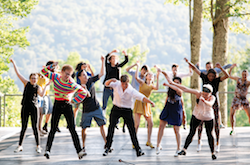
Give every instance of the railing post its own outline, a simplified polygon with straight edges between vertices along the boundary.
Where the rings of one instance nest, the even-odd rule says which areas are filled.
[[[2,95],[0,93],[0,128],[2,126],[1,123],[2,114],[2,110],[1,107],[2,109],[1,104],[2,104],[1,101]]]
[[[4,96],[4,109],[3,114],[4,112],[3,117],[3,123],[4,125],[3,126],[5,127],[5,106],[6,102],[5,97],[5,93]]]

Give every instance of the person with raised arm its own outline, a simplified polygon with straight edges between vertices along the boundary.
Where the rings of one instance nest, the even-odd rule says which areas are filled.
[[[220,69],[221,69],[224,74],[224,75],[220,77],[216,77],[216,73],[214,69],[210,69],[207,73],[207,74],[202,73],[195,65],[190,62],[185,58],[184,58],[185,60],[194,71],[201,77],[203,84],[208,84],[212,85],[213,89],[212,95],[214,95],[216,99],[213,106],[214,113],[215,119],[214,117],[215,124],[216,142],[216,147],[215,151],[218,152],[220,151],[220,134],[219,115],[219,105],[218,100],[216,96],[219,87],[219,83],[223,81],[229,77],[229,74],[224,70],[220,64],[221,63],[216,63],[216,67]],[[201,149],[201,145],[202,145],[201,141],[201,137],[203,125],[203,122],[202,122],[198,129],[198,144],[197,151],[199,152]]]
[[[90,77],[94,76],[94,73],[89,64],[88,64],[84,62],[79,62],[76,66],[75,70],[76,72],[77,73],[73,73],[72,77],[74,78],[76,75],[76,80],[77,84],[81,85],[81,83],[78,77],[77,76],[79,71],[84,70],[86,70],[84,71],[88,74],[86,75]],[[74,106],[74,110],[73,110],[75,121],[76,119],[80,103],[79,104],[75,104]]]
[[[212,62],[208,61],[207,63],[206,61],[205,68],[206,69],[200,69],[199,67],[199,63],[196,64],[196,66],[202,73],[207,74],[208,70],[210,69],[214,69],[216,73],[218,74],[222,72],[222,70],[218,68],[217,67],[213,68],[213,66]],[[227,69],[228,69],[233,65],[231,64],[227,64],[221,67],[226,70]]]
[[[81,159],[86,153],[81,148],[79,138],[77,133],[75,129],[75,125],[72,107],[72,103],[73,104],[79,103],[83,101],[87,95],[87,93],[85,89],[81,86],[76,83],[75,82],[71,76],[72,76],[73,72],[73,68],[72,66],[67,64],[63,65],[62,69],[60,73],[61,74],[55,73],[50,71],[58,65],[58,62],[54,62],[54,63],[42,69],[42,74],[54,82],[54,86],[55,98],[54,107],[52,115],[51,124],[51,129],[47,140],[46,149],[44,156],[48,159],[50,158],[50,153],[52,145],[56,131],[60,118],[60,117],[63,113],[67,122],[68,127],[71,134],[72,139],[79,159]],[[75,97],[71,99],[71,94],[75,92],[79,93]]]
[[[114,49],[116,50],[114,50],[106,55],[105,60],[106,74],[103,82],[104,86],[103,95],[103,110],[106,110],[108,100],[111,95],[112,101],[113,99],[113,89],[109,87],[106,86],[105,83],[108,79],[114,78],[118,80],[120,79],[120,68],[124,66],[128,61],[128,56],[126,52],[126,51],[121,52],[124,54],[125,58],[125,59],[122,63],[118,63],[118,56],[114,53],[118,53],[118,50]]]
[[[213,106],[216,99],[214,95],[212,95],[213,91],[213,88],[211,84],[204,84],[203,87],[202,91],[200,91],[186,87],[180,84],[173,82],[172,83],[170,79],[170,85],[174,85],[175,86],[184,92],[194,94],[196,97],[196,104],[193,111],[192,116],[190,123],[190,131],[185,141],[185,143],[183,149],[177,154],[182,155],[186,155],[187,149],[189,145],[190,145],[195,134],[197,128],[203,120],[204,124],[205,122],[207,137],[208,137],[208,141],[211,153],[212,160],[217,159],[217,158],[214,152],[214,138],[212,134],[214,119],[214,115],[212,106]]]
[[[36,142],[37,148],[36,146],[36,151],[37,153],[41,153],[42,148],[40,146],[40,140],[38,128],[38,120],[39,116],[38,101],[38,94],[42,97],[45,95],[46,89],[49,86],[50,82],[47,83],[43,90],[38,84],[37,86],[38,75],[35,73],[31,73],[29,77],[29,80],[25,79],[24,77],[19,71],[14,61],[11,57],[10,61],[13,65],[16,74],[21,81],[24,85],[24,89],[23,96],[21,104],[22,105],[21,114],[21,119],[22,125],[20,134],[19,143],[18,147],[13,151],[16,153],[22,151],[23,151],[23,149],[22,145],[28,124],[29,115],[31,118],[32,127]]]
[[[165,106],[160,115],[160,121],[157,140],[156,154],[158,155],[162,149],[161,145],[161,141],[164,133],[164,128],[165,128],[167,124],[173,125],[173,128],[176,136],[177,148],[176,152],[173,156],[177,157],[179,152],[180,152],[181,142],[180,125],[181,127],[183,120],[183,114],[185,114],[185,112],[183,113],[184,108],[183,110],[182,90],[181,90],[175,86],[170,84],[165,83],[162,85],[170,87],[168,89],[168,95],[167,97]],[[166,72],[162,71],[163,74],[169,83],[173,82],[172,81]],[[178,84],[181,84],[181,78],[177,77],[173,77],[173,81]]]
[[[153,122],[151,108],[149,104],[150,103],[146,103],[139,100],[136,100],[134,106],[134,111],[133,109],[134,114],[134,118],[136,134],[138,131],[138,127],[139,129],[141,115],[143,115],[145,119],[147,122],[148,133],[146,145],[152,148],[154,148],[153,144],[151,142],[151,137],[153,125]],[[135,78],[136,80],[139,84],[139,92],[143,94],[148,98],[150,97],[152,90],[158,90],[159,86],[159,75],[161,71],[159,68],[157,71],[157,81],[156,85],[153,84],[154,80],[154,74],[151,72],[147,72],[145,79],[146,80],[141,79],[139,76],[139,62],[136,63],[137,69],[136,68]]]
[[[189,72],[187,73],[180,72],[178,71],[179,65],[177,64],[173,64],[172,67],[172,71],[171,72],[167,72],[167,73],[171,80],[172,79],[175,77],[184,78],[185,77],[189,77],[193,75],[193,72],[191,68],[189,66]]]
[[[107,156],[110,151],[111,146],[113,141],[114,129],[120,117],[122,117],[127,125],[133,145],[135,146],[137,156],[141,156],[145,154],[143,153],[141,149],[138,142],[137,137],[135,130],[133,117],[132,112],[132,107],[133,99],[139,100],[144,102],[149,103],[154,107],[155,105],[154,103],[142,94],[132,87],[129,83],[129,79],[128,75],[122,75],[120,79],[121,80],[118,80],[114,78],[110,79],[105,82],[105,86],[112,87],[114,91],[114,95],[113,106],[110,115],[110,124],[108,128],[108,132],[107,139],[106,148],[103,154],[103,156]]]
[[[104,141],[105,145],[106,143],[106,137],[105,133],[104,126],[106,123],[106,119],[103,113],[103,111],[96,97],[95,87],[94,85],[104,74],[104,58],[105,57],[101,56],[102,66],[101,64],[101,69],[100,73],[96,75],[89,78],[88,78],[87,74],[85,70],[80,70],[76,76],[77,76],[80,81],[81,85],[83,86],[85,90],[89,92],[89,97],[83,100],[82,104],[83,104],[82,116],[80,126],[81,124],[82,130],[82,135],[83,149],[86,153],[85,148],[85,142],[87,134],[86,133],[86,129],[91,126],[91,122],[93,117],[94,119],[100,128],[100,132]]]
[[[237,66],[236,64],[233,64],[230,69],[229,72],[230,77],[228,78],[235,80],[237,83],[235,89],[235,93],[230,110],[230,120],[232,129],[230,133],[230,135],[234,135],[235,133],[234,126],[235,128],[235,112],[239,109],[244,109],[248,117],[250,124],[250,108],[248,99],[246,97],[248,93],[248,89],[250,84],[250,81],[247,80],[248,75],[248,71],[247,70],[243,70],[241,74],[242,77],[232,76],[231,73],[233,68]]]

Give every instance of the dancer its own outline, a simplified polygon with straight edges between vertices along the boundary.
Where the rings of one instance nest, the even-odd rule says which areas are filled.
[[[248,75],[248,71],[247,70],[243,70],[242,73],[242,77],[240,78],[241,77],[232,76],[231,73],[232,69],[238,65],[234,64],[233,64],[230,69],[229,72],[230,77],[229,78],[237,81],[236,87],[235,90],[235,96],[234,96],[230,110],[230,120],[232,129],[230,133],[230,135],[234,135],[235,134],[235,130],[234,129],[236,121],[235,114],[236,110],[240,109],[244,109],[249,119],[249,124],[250,122],[250,111],[249,102],[246,97],[250,83],[250,81],[247,80]]]
[[[31,73],[29,77],[29,81],[23,77],[20,73],[14,61],[11,57],[10,61],[13,65],[15,72],[18,77],[22,82],[23,83],[25,88],[24,87],[23,98],[21,104],[22,104],[21,115],[22,126],[20,134],[19,142],[19,146],[13,151],[16,153],[22,151],[23,149],[22,145],[26,130],[27,129],[29,116],[31,116],[32,127],[36,142],[37,148],[36,146],[36,151],[37,153],[41,153],[42,148],[40,146],[40,141],[38,127],[38,119],[39,115],[38,104],[38,96],[39,94],[42,98],[44,96],[46,89],[47,86],[49,86],[50,82],[46,84],[44,89],[43,89],[39,86],[37,84],[38,75],[35,73]]]
[[[136,63],[132,65],[127,68],[126,69],[127,72],[132,76],[132,80],[131,84],[133,88],[135,88],[138,92],[139,90],[139,86],[141,85],[137,82],[139,81],[136,81],[135,76],[135,71],[130,70],[137,65]],[[145,76],[148,71],[149,71],[149,67],[147,65],[143,65],[141,68],[140,72],[139,73],[139,78],[143,80],[145,80]],[[123,127],[123,131],[125,134],[125,125],[126,125],[124,122]]]
[[[212,107],[215,102],[216,98],[212,95],[213,91],[213,87],[209,84],[205,84],[204,83],[202,92],[201,92],[197,90],[186,87],[180,84],[174,82],[170,82],[170,84],[175,86],[184,92],[190,93],[195,95],[197,99],[196,101],[196,105],[195,105],[190,123],[190,131],[185,141],[185,144],[183,148],[178,154],[181,155],[186,155],[186,151],[188,147],[191,143],[194,136],[197,128],[203,120],[205,123],[209,146],[211,151],[212,157],[213,160],[217,158],[214,152],[214,138],[212,134],[213,126],[213,122],[214,116],[213,109]]]
[[[119,65],[118,60],[118,56],[115,54],[113,54],[118,52],[118,50],[113,50],[113,51],[107,54],[105,58],[105,60],[106,74],[103,82],[104,86],[103,97],[103,110],[106,110],[108,100],[111,95],[111,99],[113,100],[113,89],[105,85],[106,80],[113,78],[119,80],[120,76],[120,68],[124,66],[128,61],[128,56],[126,52],[125,51],[121,52],[125,55],[125,60],[121,63]],[[109,64],[108,62],[109,60]]]
[[[140,100],[136,100],[134,106],[134,118],[136,134],[138,131],[138,127],[139,129],[141,115],[143,115],[145,119],[147,122],[148,133],[146,145],[152,148],[154,148],[153,144],[151,142],[151,137],[153,125],[152,115],[151,108],[149,104],[141,101]],[[150,97],[152,90],[158,90],[159,82],[159,75],[161,71],[159,68],[157,71],[157,81],[156,85],[157,86],[153,85],[154,79],[154,74],[151,72],[147,72],[145,79],[145,80],[140,79],[139,76],[139,62],[136,63],[137,69],[136,68],[135,78],[136,80],[139,84],[139,92],[143,94],[148,98]]]
[[[127,68],[126,69],[127,72],[132,76],[132,80],[131,84],[133,88],[135,88],[138,92],[139,90],[140,84],[136,79],[136,71],[132,71],[131,69],[136,66],[137,66],[137,63],[136,63],[132,65]],[[141,68],[141,69],[138,76],[141,80],[145,81],[145,77],[148,71],[149,71],[149,67],[147,65],[143,65]]]
[[[48,127],[48,123],[50,119],[51,115],[53,111],[53,106],[52,101],[49,95],[49,90],[50,92],[49,88],[47,88],[45,96],[43,98],[43,105],[42,107],[44,112],[46,112],[45,124],[44,125],[42,128],[46,133],[48,132],[47,125]],[[53,64],[54,61],[48,61],[46,64],[46,66],[48,66],[52,64]],[[57,70],[57,68],[51,68],[53,69],[49,71],[53,72],[56,72]],[[61,132],[58,126],[57,127],[57,132]],[[44,75],[44,79],[48,79],[45,77]]]
[[[85,149],[86,129],[91,126],[91,122],[93,117],[100,128],[100,132],[102,136],[105,143],[106,145],[106,137],[104,127],[105,123],[106,125],[106,120],[102,110],[96,97],[95,87],[94,86],[95,82],[99,80],[104,74],[104,57],[102,56],[101,58],[102,64],[100,73],[95,76],[88,78],[87,74],[85,70],[81,70],[79,71],[77,76],[80,80],[83,87],[89,92],[90,96],[88,97],[82,102],[83,106],[82,117],[80,126],[81,124],[82,128],[82,136],[83,148],[84,152],[86,152]]]
[[[224,70],[220,64],[221,63],[216,63],[216,67],[220,69],[221,69],[224,74],[224,76],[216,78],[216,71],[215,73],[214,69],[210,69],[206,75],[200,72],[195,65],[191,63],[185,58],[185,60],[194,71],[201,77],[203,84],[208,84],[212,85],[213,89],[212,95],[214,95],[216,99],[214,104],[213,107],[214,113],[215,119],[214,117],[215,122],[215,126],[216,140],[216,150],[214,151],[219,152],[220,150],[220,136],[219,117],[219,105],[218,100],[216,96],[216,95],[218,91],[220,81],[221,82],[229,77],[229,74]],[[203,125],[203,123],[202,122],[198,129],[198,146],[197,151],[199,152],[201,149],[201,137]]]
[[[221,73],[222,70],[218,68],[217,67],[213,68],[213,66],[212,62],[208,61],[205,65],[205,69],[200,69],[199,67],[199,63],[196,64],[196,66],[202,73],[207,74],[207,73],[209,69],[213,69],[215,70],[217,74]],[[221,67],[225,70],[228,69],[233,65],[231,64],[227,64]]]
[[[166,124],[170,124],[174,126],[173,127],[176,137],[177,147],[176,153],[173,155],[177,158],[179,151],[180,153],[181,140],[180,127],[182,123],[183,119],[183,107],[182,102],[183,104],[182,95],[182,90],[175,86],[170,84],[172,82],[168,76],[166,72],[162,71],[162,72],[166,78],[168,80],[169,84],[164,83],[163,85],[169,87],[168,92],[168,94],[165,106],[160,115],[160,123],[158,133],[157,143],[156,154],[158,155],[162,149],[161,142],[164,133],[164,129],[166,126]],[[181,84],[181,78],[177,77],[173,77],[173,81],[178,84]]]
[[[86,71],[87,75],[87,76],[91,77],[94,76],[94,73],[89,64],[83,63],[85,62],[81,62],[79,63],[78,63],[75,69],[76,71],[77,72],[72,74],[74,75],[72,77],[76,76],[77,84],[81,85],[81,83],[78,77],[77,76],[79,71],[84,70]],[[75,121],[76,119],[80,103],[78,104],[74,104],[74,111],[73,109],[74,116]],[[75,96],[74,94],[74,98],[77,94],[77,92]],[[88,72],[89,71],[91,72]]]
[[[75,83],[71,77],[71,76],[73,72],[73,67],[70,65],[65,64],[63,66],[60,74],[51,72],[50,70],[58,65],[58,62],[54,62],[54,63],[42,69],[42,74],[44,74],[47,78],[51,79],[54,83],[55,99],[53,113],[52,112],[51,129],[48,138],[46,146],[46,151],[44,155],[48,160],[50,157],[50,152],[54,138],[54,137],[59,121],[61,115],[64,114],[65,117],[74,143],[75,148],[78,154],[79,159],[81,159],[86,153],[81,148],[79,140],[77,133],[75,129],[74,118],[72,108],[72,103],[77,103],[82,102],[85,98],[87,94],[85,90],[79,85]],[[74,92],[75,91],[79,94],[71,100],[70,99],[70,94]]]
[[[178,72],[179,65],[177,64],[173,64],[172,67],[172,72],[167,72],[167,73],[171,80],[172,79],[175,77],[184,78],[184,77],[188,77],[193,75],[193,72],[191,68],[189,66],[189,72],[187,73]]]
[[[135,130],[133,117],[132,113],[132,109],[131,109],[133,101],[133,98],[144,102],[149,103],[154,107],[155,105],[154,103],[142,94],[133,88],[129,83],[129,77],[126,75],[122,75],[120,81],[114,78],[110,79],[105,82],[105,86],[110,87],[112,87],[114,91],[114,94],[113,107],[110,114],[110,126],[109,124],[107,139],[106,148],[103,154],[103,156],[107,156],[110,151],[111,146],[113,141],[114,129],[120,117],[124,117],[123,118],[128,127],[131,139],[132,142],[135,147],[137,156],[141,156],[145,154],[143,153],[141,149],[138,142],[137,137]]]

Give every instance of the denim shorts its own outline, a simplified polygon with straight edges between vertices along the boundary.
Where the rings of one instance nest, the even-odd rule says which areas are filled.
[[[93,119],[94,117],[94,119],[98,125],[99,126],[105,125],[106,123],[106,118],[105,118],[103,113],[106,111],[103,111],[101,107],[100,107],[94,111],[82,113],[82,117],[81,122],[80,124],[83,129],[84,129],[91,126],[92,117]]]
[[[48,114],[52,114],[53,109],[53,105],[51,100],[49,96],[45,96],[43,97],[39,97],[38,102],[39,108],[42,108],[42,114],[44,115]]]

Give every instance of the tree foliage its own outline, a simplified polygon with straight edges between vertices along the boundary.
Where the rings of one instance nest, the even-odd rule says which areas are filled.
[[[18,20],[20,18],[26,17],[31,11],[38,2],[37,0],[22,0],[18,1],[14,0],[0,0],[0,55],[1,53],[0,60],[0,75],[8,70],[8,65],[7,67],[8,60],[14,52],[14,48],[18,47],[23,48],[30,45],[26,37],[26,32],[28,32],[29,28],[27,27],[23,27],[17,28],[14,26],[14,22]]]

